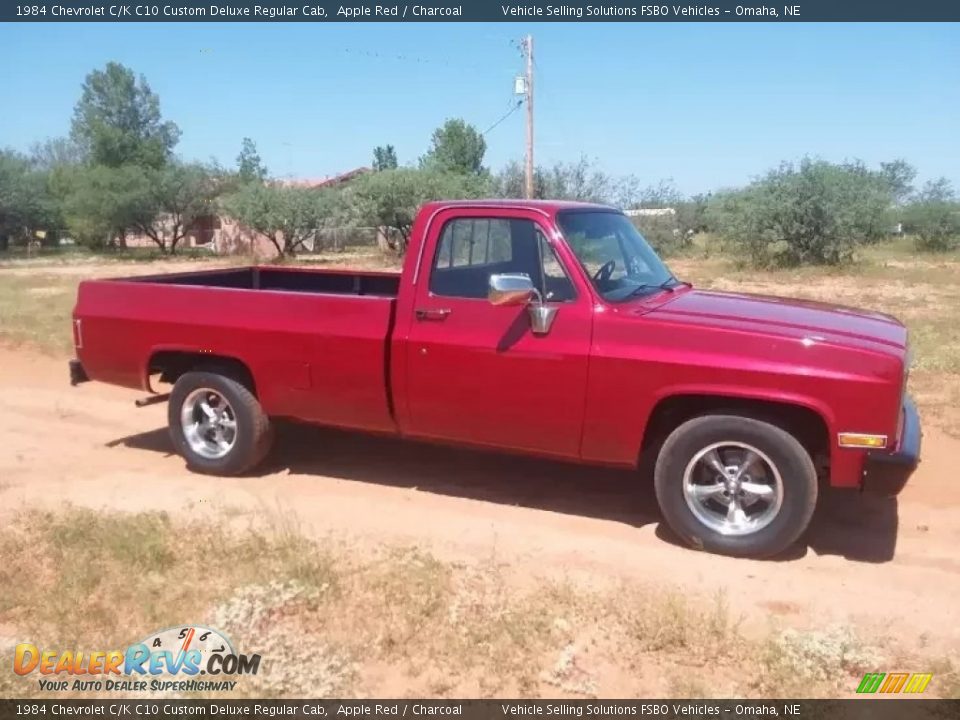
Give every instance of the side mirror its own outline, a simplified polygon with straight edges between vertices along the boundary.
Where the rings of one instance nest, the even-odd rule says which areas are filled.
[[[548,333],[556,316],[557,308],[545,305],[541,293],[535,288],[531,279],[527,274],[519,273],[492,274],[489,279],[488,299],[491,304],[499,306],[514,306],[523,305],[527,306],[532,332],[536,335],[544,335]]]
[[[503,274],[494,274],[489,277],[488,301],[494,305],[527,305],[532,300],[539,295],[530,277],[522,273],[508,273]]]

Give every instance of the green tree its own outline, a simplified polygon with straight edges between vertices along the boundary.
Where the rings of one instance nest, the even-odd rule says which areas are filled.
[[[395,249],[402,251],[406,248],[414,218],[420,206],[432,200],[484,197],[488,188],[484,178],[430,169],[399,168],[364,175],[353,181],[343,192],[344,203],[350,210],[352,222],[359,225],[386,229],[391,228],[396,229],[401,237]]]
[[[146,185],[143,167],[131,165],[112,167],[103,165],[65,167],[57,179],[57,191],[61,198],[61,207],[67,229],[78,242],[92,248],[102,248],[115,243],[122,245],[124,236],[142,222]]]
[[[227,213],[241,224],[252,230],[272,243],[279,256],[293,256],[304,247],[305,243],[315,237],[316,232],[329,224],[335,211],[335,191],[311,188],[284,186],[274,184],[248,183],[223,199],[222,204]]]
[[[25,236],[30,230],[50,228],[56,211],[55,203],[49,193],[45,174],[37,170],[29,159],[13,151],[0,151],[0,249],[6,248],[10,238]]]
[[[711,195],[707,194],[697,194],[682,200],[676,204],[678,227],[683,234],[704,232],[708,230],[707,211]]]
[[[420,168],[430,168],[445,172],[478,175],[484,172],[483,161],[486,149],[486,142],[481,133],[473,126],[460,119],[450,119],[433,132],[430,149],[420,160]]]
[[[103,70],[93,70],[85,79],[80,98],[75,107],[70,135],[82,147],[89,163],[111,167],[134,165],[159,168],[168,161],[181,133],[175,124],[162,119],[159,100],[143,76],[137,78],[131,69],[111,61]]]
[[[42,171],[49,172],[54,172],[61,168],[77,166],[85,162],[84,150],[79,144],[69,137],[56,137],[32,144],[30,151],[30,159],[33,166]]]
[[[516,160],[512,160],[491,178],[490,190],[493,197],[519,199],[525,197],[525,172],[523,164]],[[549,197],[542,167],[537,165],[534,170],[534,199],[545,199]]]
[[[244,137],[242,141],[242,147],[240,153],[237,158],[238,176],[239,180],[243,183],[254,182],[261,182],[265,180],[268,174],[267,168],[265,167],[259,154],[255,142],[250,138]]]
[[[574,200],[588,202],[608,203],[615,202],[621,193],[629,192],[626,187],[626,181],[619,181],[602,170],[585,156],[581,156],[576,162],[558,162],[548,166],[539,165],[534,168],[534,199]],[[498,197],[515,198],[525,198],[525,169],[519,161],[511,161],[493,177],[491,187],[493,194]]]
[[[636,206],[640,208],[656,209],[671,208],[675,209],[683,200],[682,194],[676,189],[672,179],[664,179],[653,185],[648,186],[638,191],[636,195]]]
[[[610,203],[615,191],[615,180],[586,157],[582,155],[576,162],[564,163],[557,163],[547,168],[541,168],[540,173],[543,178],[543,189],[547,197],[554,199],[583,201],[587,202]]]
[[[63,214],[64,177],[75,168],[80,167],[85,161],[83,149],[74,141],[68,137],[58,137],[35,143],[30,147],[30,164],[41,173],[45,181],[46,199],[48,210],[46,224],[53,232],[47,234],[48,241],[56,241],[67,227]]]
[[[904,221],[907,231],[916,235],[916,245],[919,250],[928,251],[944,251],[956,248],[960,242],[960,204],[949,181],[945,177],[928,183],[905,210]]]
[[[879,173],[870,171],[859,163],[834,164],[806,158],[796,166],[786,163],[740,190],[717,193],[711,199],[707,212],[708,221],[724,242],[737,249],[755,266],[817,264],[837,264],[851,261],[858,245],[882,239],[888,232],[891,191],[885,178]]]
[[[162,252],[176,253],[178,245],[190,232],[198,219],[215,212],[220,186],[216,174],[206,167],[196,164],[171,163],[161,168],[147,168],[135,185],[131,227],[150,238]]]
[[[916,176],[916,169],[903,159],[896,159],[890,162],[880,162],[881,174],[888,186],[894,202],[898,205],[904,204],[913,192],[913,187],[912,183]]]
[[[396,169],[398,166],[398,161],[394,146],[388,145],[375,147],[373,153],[373,164],[372,166],[374,171],[379,171]]]

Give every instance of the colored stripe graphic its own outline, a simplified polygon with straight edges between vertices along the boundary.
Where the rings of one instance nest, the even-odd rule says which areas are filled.
[[[924,693],[933,676],[932,673],[865,673],[856,691],[860,694],[873,694],[878,692],[886,694],[907,693]]]
[[[866,673],[856,691],[858,693],[865,693],[869,694],[877,692],[885,676],[885,673]]]
[[[883,684],[880,689],[880,693],[899,693],[909,676],[909,673],[890,673]]]
[[[903,693],[923,693],[932,678],[932,673],[914,673],[904,688]]]

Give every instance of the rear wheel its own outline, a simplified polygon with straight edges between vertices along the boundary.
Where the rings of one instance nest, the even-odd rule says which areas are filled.
[[[775,425],[747,417],[727,415],[711,415],[694,418],[680,425],[668,436],[659,453],[654,474],[657,499],[667,523],[689,545],[709,551],[733,556],[764,557],[779,553],[796,541],[809,524],[817,500],[817,481],[815,468],[809,454],[795,437]]]
[[[192,470],[215,475],[236,475],[249,471],[261,462],[267,454],[272,443],[272,428],[258,401],[249,389],[237,380],[215,372],[194,371],[183,374],[174,385],[168,407],[168,425],[173,444]]]

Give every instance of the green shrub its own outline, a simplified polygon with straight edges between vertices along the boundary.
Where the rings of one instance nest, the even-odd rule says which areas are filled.
[[[692,242],[692,233],[688,234],[682,231],[676,215],[640,216],[632,218],[632,222],[657,253],[665,257],[677,254],[689,248]]]
[[[805,158],[797,167],[787,162],[741,190],[722,192],[711,197],[707,213],[707,224],[725,244],[732,247],[751,264],[758,267],[807,265],[834,265],[852,261],[857,246],[878,241],[887,235],[890,223],[889,212],[891,197],[889,185],[879,173],[872,172],[859,163],[832,164],[824,161]]]
[[[915,234],[917,249],[923,251],[947,251],[956,248],[960,242],[960,206],[948,180],[942,178],[928,184],[912,204],[907,207],[904,214],[904,224],[906,231]]]

